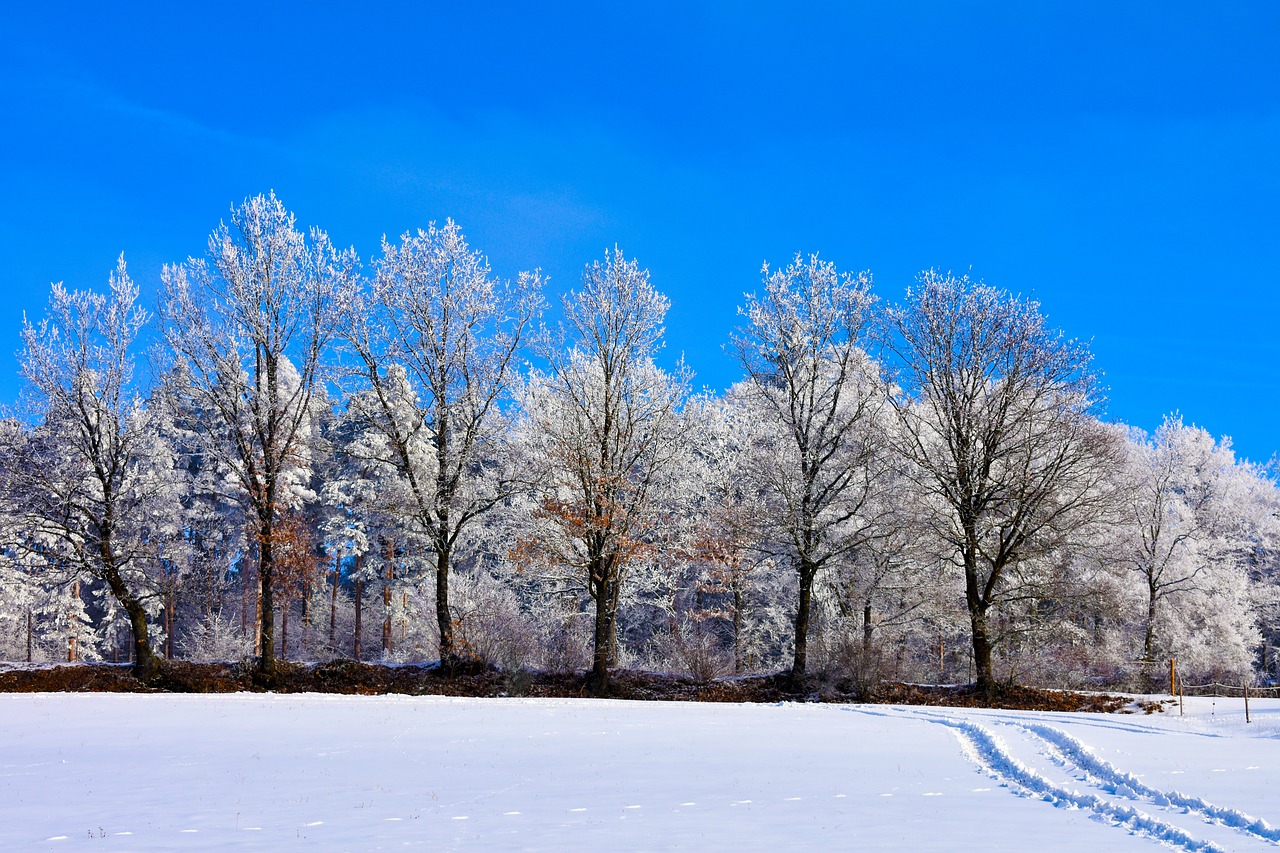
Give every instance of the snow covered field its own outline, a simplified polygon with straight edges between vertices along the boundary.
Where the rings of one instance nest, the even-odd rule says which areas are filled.
[[[869,706],[799,705],[764,706],[562,700],[484,700],[402,696],[10,694],[0,696],[0,851],[197,849],[430,850],[1000,850],[1075,851],[1092,849],[1265,851],[1280,845],[1280,735],[1280,700],[1259,700],[1246,727],[1240,700],[1188,700],[1187,715],[1111,716]]]

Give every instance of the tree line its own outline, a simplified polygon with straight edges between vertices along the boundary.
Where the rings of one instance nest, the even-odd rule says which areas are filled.
[[[870,273],[842,271],[816,256],[764,268],[728,344],[744,377],[726,392],[698,391],[684,360],[659,366],[668,301],[638,262],[615,249],[588,265],[549,323],[541,273],[499,278],[451,220],[404,235],[367,262],[297,222],[274,194],[248,199],[210,234],[206,256],[166,266],[155,314],[143,307],[122,256],[103,293],[52,286],[46,317],[22,327],[23,400],[0,426],[0,656],[20,660],[127,656],[141,678],[155,678],[162,657],[251,658],[259,680],[271,684],[279,658],[366,657],[589,671],[589,687],[602,692],[619,664],[681,670],[699,677],[786,669],[798,684],[837,678],[864,689],[881,677],[972,681],[986,693],[1018,680],[1066,686],[1145,684],[1175,655],[1183,672],[1236,679],[1274,676],[1278,489],[1268,469],[1236,459],[1229,445],[1171,414],[1152,435],[1103,419],[1103,387],[1087,346],[1050,327],[1036,303],[964,276],[925,270],[896,305],[877,298]],[[155,339],[145,376],[137,368],[147,328]]]

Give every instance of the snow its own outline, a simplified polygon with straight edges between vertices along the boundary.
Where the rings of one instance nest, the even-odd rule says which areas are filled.
[[[1084,849],[1235,851],[1276,849],[1280,822],[1280,699],[1252,702],[1254,722],[1245,724],[1241,700],[1188,699],[1186,715],[1093,715],[849,705],[733,705],[532,699],[487,700],[408,696],[0,694],[0,850],[275,850],[304,843],[314,850],[842,850],[857,849],[1074,851]]]

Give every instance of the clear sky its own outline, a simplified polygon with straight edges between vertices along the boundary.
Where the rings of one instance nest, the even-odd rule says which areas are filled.
[[[760,264],[814,251],[845,269],[871,269],[881,298],[895,301],[923,267],[951,269],[1039,299],[1052,324],[1091,342],[1110,389],[1109,416],[1150,430],[1173,409],[1262,462],[1280,450],[1277,322],[1280,305],[1280,3],[831,3],[783,12],[780,3],[382,4],[159,3],[149,4],[7,4],[0,14],[0,341],[0,401],[17,396],[16,351],[22,312],[39,315],[51,281],[102,288],[120,251],[153,303],[161,264],[203,252],[207,235],[235,202],[273,188],[306,226],[318,225],[368,258],[381,238],[452,216],[503,277],[541,266],[556,291],[576,286],[583,265],[616,244],[651,270],[657,286],[672,298],[668,350],[684,353],[704,384],[721,389],[740,375],[723,350],[744,291],[758,288]]]

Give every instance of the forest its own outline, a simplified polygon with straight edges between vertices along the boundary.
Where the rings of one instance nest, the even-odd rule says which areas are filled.
[[[587,264],[574,288],[553,296],[537,270],[499,277],[451,219],[383,242],[378,256],[364,260],[317,229],[303,230],[274,193],[245,200],[209,235],[207,255],[165,266],[158,305],[145,307],[122,258],[100,291],[52,286],[44,318],[24,322],[19,358],[26,390],[0,424],[0,660],[119,662],[150,679],[166,659],[246,661],[269,686],[279,661],[477,662],[510,671],[588,672],[588,687],[602,693],[620,667],[712,678],[784,671],[799,684],[839,678],[868,689],[881,680],[971,684],[988,694],[1006,685],[1138,689],[1167,682],[1171,658],[1185,679],[1267,683],[1278,675],[1280,497],[1271,468],[1236,458],[1230,443],[1171,414],[1151,433],[1106,419],[1104,381],[1087,345],[1051,327],[1035,302],[962,275],[926,269],[895,303],[876,294],[870,272],[844,271],[815,255],[764,266],[725,346],[741,366],[741,380],[723,392],[697,388],[693,367],[664,353],[667,300],[642,264],[616,248]]]

